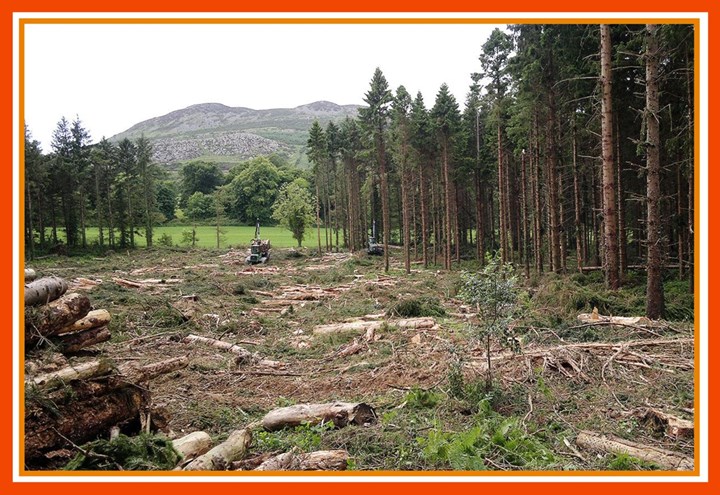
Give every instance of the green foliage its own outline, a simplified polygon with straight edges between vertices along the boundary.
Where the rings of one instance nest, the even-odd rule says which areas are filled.
[[[306,179],[296,179],[296,180],[282,187],[279,192],[277,199],[272,207],[273,213],[273,218],[279,222],[281,226],[286,228],[292,232],[293,237],[297,242],[298,247],[301,247],[306,231],[312,224],[314,220],[314,208],[315,200],[308,190],[308,185]]]
[[[446,313],[445,309],[441,304],[437,298],[431,297],[419,297],[400,300],[387,311],[390,315],[409,318],[416,317],[435,317],[444,316]]]
[[[627,471],[650,470],[656,470],[661,468],[658,465],[636,458],[625,453],[616,453],[611,456],[607,463],[607,470],[616,471]]]
[[[430,462],[444,464],[455,470],[472,471],[479,471],[500,466],[509,469],[547,470],[556,465],[557,461],[551,450],[537,438],[526,431],[526,425],[517,417],[504,417],[492,411],[488,403],[484,402],[475,418],[474,426],[463,432],[444,432],[440,423],[424,438],[416,439],[422,447],[423,456]]]
[[[170,440],[156,436],[143,433],[132,438],[122,434],[112,440],[96,440],[83,446],[83,452],[79,453],[67,463],[64,470],[171,470],[181,460],[181,456],[174,448]]]
[[[197,160],[186,164],[181,168],[180,193],[180,204],[184,207],[189,199],[194,193],[199,192],[205,194],[210,194],[219,186],[223,183],[223,178],[221,170],[217,164]]]
[[[406,396],[407,406],[412,409],[433,409],[440,403],[441,397],[439,394],[430,390],[424,390],[414,386]]]
[[[278,191],[284,182],[279,170],[267,157],[258,157],[242,165],[240,172],[224,187],[225,209],[232,218],[254,225],[257,220],[263,225],[271,223],[271,208],[277,197]]]
[[[205,194],[201,192],[197,191],[188,198],[186,206],[184,210],[185,215],[192,221],[206,219],[215,216],[215,208],[213,196],[209,194]]]
[[[157,242],[158,242],[159,245],[167,247],[172,247],[173,245],[173,240],[172,235],[168,234],[169,233],[163,232]]]

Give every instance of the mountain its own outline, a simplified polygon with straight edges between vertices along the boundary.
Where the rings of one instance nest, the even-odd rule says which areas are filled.
[[[116,142],[126,138],[135,139],[144,134],[153,144],[155,161],[171,168],[189,160],[200,159],[216,162],[227,168],[238,162],[263,154],[278,153],[288,156],[290,160],[300,166],[308,164],[304,152],[308,137],[308,131],[314,120],[318,120],[323,127],[331,120],[339,124],[347,116],[353,117],[357,115],[359,105],[340,105],[326,101],[319,101],[293,108],[285,108],[258,110],[242,107],[231,107],[218,103],[208,103],[198,104],[141,122],[109,139]]]

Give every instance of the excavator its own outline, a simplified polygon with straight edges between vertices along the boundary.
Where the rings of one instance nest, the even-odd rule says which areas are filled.
[[[270,240],[262,240],[260,237],[260,225],[258,220],[256,223],[255,237],[252,239],[250,247],[250,253],[245,259],[246,264],[262,264],[267,263],[270,258]]]

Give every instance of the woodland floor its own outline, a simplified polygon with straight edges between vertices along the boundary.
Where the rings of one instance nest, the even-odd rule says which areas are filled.
[[[71,282],[78,276],[103,281],[85,290],[95,308],[106,308],[112,315],[112,340],[74,358],[79,360],[100,355],[117,362],[152,362],[178,356],[189,356],[189,367],[149,382],[154,406],[167,418],[166,434],[173,438],[201,429],[221,441],[232,431],[257,420],[276,407],[302,403],[363,402],[375,407],[379,420],[373,425],[335,429],[326,425],[254,435],[253,453],[344,448],[351,454],[350,469],[392,471],[497,470],[578,471],[653,470],[659,467],[626,455],[584,451],[574,443],[579,431],[589,430],[693,456],[694,438],[675,438],[635,414],[644,408],[654,408],[692,421],[694,408],[694,360],[692,295],[674,296],[683,283],[669,280],[668,304],[676,320],[651,328],[612,326],[583,326],[575,318],[597,306],[602,314],[642,315],[641,275],[629,275],[627,289],[616,295],[603,290],[599,273],[535,276],[523,283],[522,314],[514,329],[521,351],[515,352],[496,340],[492,345],[494,389],[485,389],[485,346],[465,307],[456,297],[461,269],[476,269],[474,262],[463,262],[451,272],[414,265],[410,274],[403,273],[401,252],[393,250],[391,271],[383,273],[382,258],[336,253],[319,256],[310,251],[274,250],[270,264],[251,267],[244,264],[245,251],[165,249],[113,253],[102,257],[47,257],[28,264],[43,275],[56,274]],[[399,329],[389,320],[369,343],[362,339],[364,332],[313,336],[313,327],[395,310],[411,299],[419,302],[421,313],[438,315],[433,329]],[[236,362],[234,354],[202,344],[182,342],[189,333],[235,343],[265,358],[284,363],[283,368],[265,368]],[[112,279],[161,279],[161,283],[142,288],[126,288]],[[296,290],[312,292],[308,299],[274,304]],[[343,355],[356,338],[361,347],[357,353]],[[29,352],[28,359],[43,359],[38,350]]]

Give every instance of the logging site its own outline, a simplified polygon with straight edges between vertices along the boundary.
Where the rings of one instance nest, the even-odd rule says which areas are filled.
[[[98,124],[78,116],[92,90],[66,100],[79,107],[72,122],[62,117],[49,139],[37,140],[25,124],[20,251],[25,279],[18,337],[24,384],[19,397],[20,463],[25,472],[163,471],[171,473],[313,472],[331,476],[399,473],[566,473],[699,475],[701,432],[695,432],[702,366],[698,364],[701,258],[699,197],[706,167],[701,167],[695,51],[700,20],[672,18],[660,24],[572,22],[490,25],[487,20],[381,23],[215,24],[203,35],[149,37],[143,46],[192,44],[177,64],[213,68],[213,83],[233,81],[225,100],[249,106],[200,103],[162,114],[187,98],[155,107],[132,91],[138,76],[111,65],[99,86],[124,108],[105,109],[103,99],[90,106],[120,122],[139,122],[105,140]],[[27,111],[28,123],[43,96],[63,94],[54,86],[66,80],[96,81],[100,63],[127,59],[127,46],[66,71],[67,54],[43,58],[56,44],[56,36],[28,46]],[[142,75],[143,85],[166,80],[156,95],[207,88],[207,77],[193,86],[153,59]],[[241,47],[238,64],[228,64],[227,50],[201,45],[221,31]],[[121,40],[139,39],[148,24],[128,21],[96,30],[135,28]],[[318,47],[342,47],[342,57],[315,56]],[[253,27],[262,31],[262,39],[240,40]],[[285,40],[280,53],[266,51],[275,39]],[[242,64],[256,51],[266,64]],[[36,37],[46,26],[41,22],[23,35]],[[321,93],[346,104],[311,100]],[[132,74],[121,88],[106,86]],[[119,115],[125,109],[158,114]],[[424,72],[399,74],[408,65]],[[253,91],[239,85],[261,82]],[[358,76],[357,67],[376,69]],[[294,74],[286,66],[302,61]]]
[[[414,262],[408,274],[396,252],[390,256],[390,270],[385,272],[382,258],[363,253],[275,249],[272,264],[247,265],[246,250],[199,250],[176,248],[117,253],[101,257],[49,257],[33,262],[26,278],[24,462],[28,470],[267,470],[482,471],[486,470],[579,471],[693,470],[694,460],[694,343],[692,319],[652,320],[642,316],[644,299],[635,273],[629,272],[620,291],[604,290],[600,271],[561,277],[551,272],[522,281],[511,272],[502,273],[494,260],[480,270],[475,262],[462,262],[456,271],[443,271]],[[484,290],[471,275],[481,273],[505,294],[491,306],[473,299]],[[677,289],[666,297],[679,316],[692,299]]]

